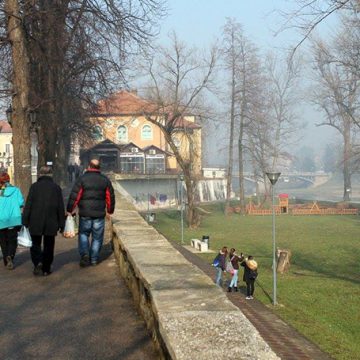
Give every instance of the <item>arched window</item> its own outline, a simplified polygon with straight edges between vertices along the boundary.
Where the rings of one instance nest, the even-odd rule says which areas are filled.
[[[152,129],[150,125],[144,125],[142,128],[141,134],[141,138],[144,140],[152,140],[153,136]]]
[[[117,140],[121,142],[127,142],[128,140],[128,131],[126,126],[122,125],[120,125],[117,129]]]
[[[103,131],[101,127],[102,126],[96,125],[93,129],[93,137],[94,139],[99,141],[103,140]]]

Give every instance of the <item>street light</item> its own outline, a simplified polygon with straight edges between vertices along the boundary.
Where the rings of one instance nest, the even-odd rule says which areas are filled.
[[[31,109],[28,113],[29,121],[30,119],[30,124],[31,128],[33,128],[36,122],[36,119],[37,115],[36,111],[32,110]]]
[[[272,229],[273,251],[273,305],[277,305],[277,296],[276,292],[277,284],[276,263],[276,250],[275,229],[275,216],[274,191],[274,187],[277,181],[281,174],[280,172],[267,172],[266,174],[271,183],[272,195]]]
[[[183,207],[183,185],[184,175],[182,174],[181,173],[179,177],[180,181],[180,201],[181,219],[181,243],[183,246],[184,238],[184,224]]]
[[[10,125],[11,127],[12,121],[12,116],[13,110],[11,104],[10,104],[6,111],[6,115],[7,121]]]

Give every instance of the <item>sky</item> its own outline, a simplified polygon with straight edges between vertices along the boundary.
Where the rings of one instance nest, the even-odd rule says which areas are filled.
[[[162,22],[159,38],[160,43],[166,43],[170,32],[175,31],[179,38],[188,44],[203,48],[209,47],[215,40],[221,38],[221,30],[225,22],[226,17],[232,17],[242,24],[245,34],[265,53],[269,50],[280,51],[286,48],[293,47],[302,39],[301,34],[294,29],[289,29],[276,34],[285,22],[277,10],[288,12],[295,8],[295,0],[167,0],[169,14]],[[327,127],[316,127],[315,124],[320,122],[322,114],[304,103],[298,111],[301,122],[307,124],[302,136],[301,142],[297,147],[299,148],[304,145],[313,147],[316,151],[320,151],[326,143],[333,142],[337,135],[334,129]],[[319,30],[320,34],[324,34],[331,29],[334,19],[329,18]],[[301,50],[306,51],[306,43]]]

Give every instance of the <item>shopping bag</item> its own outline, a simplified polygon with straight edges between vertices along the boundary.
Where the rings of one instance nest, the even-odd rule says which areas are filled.
[[[226,265],[226,272],[231,273],[229,274],[234,274],[234,269],[232,264],[231,261],[228,261]]]
[[[68,215],[66,219],[65,226],[64,230],[63,235],[65,238],[71,238],[75,237],[75,224],[74,219],[72,215]]]
[[[18,245],[25,247],[31,247],[32,245],[32,243],[31,236],[27,227],[23,226],[22,226],[18,234],[17,241],[18,241]]]

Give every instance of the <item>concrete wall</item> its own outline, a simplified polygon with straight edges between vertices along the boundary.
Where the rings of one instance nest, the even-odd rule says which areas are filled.
[[[124,278],[133,295],[135,303],[143,317],[161,355],[161,359],[188,360],[207,360],[224,358],[269,360],[278,359],[256,330],[239,309],[228,300],[223,291],[214,284],[212,280],[200,270],[185,259],[169,242],[152,227],[147,224],[131,204],[117,192],[117,207],[113,217],[113,236],[114,252],[118,263],[120,275]]]

